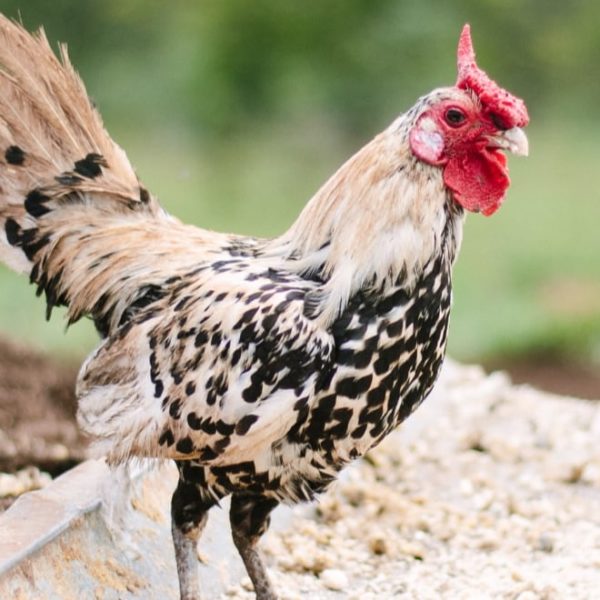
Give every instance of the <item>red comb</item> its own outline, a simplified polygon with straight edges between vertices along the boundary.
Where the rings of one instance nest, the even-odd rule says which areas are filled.
[[[514,127],[525,127],[529,121],[528,113],[523,100],[514,96],[499,86],[482,70],[477,66],[470,33],[470,27],[467,23],[463,28],[459,41],[457,54],[458,74],[456,86],[462,89],[470,89],[476,94],[487,112],[492,113],[501,119],[502,125],[508,129]]]

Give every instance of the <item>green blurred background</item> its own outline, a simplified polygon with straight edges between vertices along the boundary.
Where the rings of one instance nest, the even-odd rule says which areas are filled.
[[[33,29],[43,24],[51,41],[67,41],[71,57],[103,115],[110,133],[128,152],[141,177],[173,214],[203,227],[267,236],[283,231],[318,187],[347,157],[430,89],[455,82],[455,46],[463,23],[470,21],[479,63],[503,86],[525,98],[531,115],[530,158],[510,158],[513,185],[503,208],[492,218],[469,216],[463,248],[455,273],[455,298],[449,345],[453,357],[491,364],[508,359],[518,363],[534,355],[553,364],[582,363],[599,372],[600,350],[600,3],[547,0],[463,0],[456,2],[378,0],[286,1],[203,0],[198,2],[133,0],[72,1],[1,0],[2,11]],[[41,300],[36,300],[26,282],[1,269],[0,331],[60,354],[81,355],[94,345],[95,335],[89,324],[77,325],[66,335],[60,317],[45,325]]]

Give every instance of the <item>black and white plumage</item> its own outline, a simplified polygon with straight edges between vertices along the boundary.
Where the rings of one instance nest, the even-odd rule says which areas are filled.
[[[519,104],[512,113],[505,102],[494,106],[494,96],[462,84],[430,93],[348,161],[314,196],[292,227],[279,238],[268,240],[221,234],[183,225],[164,211],[138,181],[123,152],[109,138],[64,53],[62,63],[54,58],[43,36],[31,37],[17,25],[0,17],[0,148],[5,154],[0,166],[0,259],[27,275],[52,305],[66,305],[71,322],[90,314],[104,340],[82,367],[78,383],[79,423],[112,464],[138,457],[176,460],[181,478],[172,500],[173,532],[182,599],[197,598],[194,550],[209,508],[230,493],[232,534],[260,599],[275,598],[255,545],[267,526],[269,513],[279,503],[307,500],[324,491],[344,465],[368,451],[422,403],[432,387],[443,360],[450,307],[451,268],[460,244],[465,210],[495,211],[508,184],[500,148],[524,152],[526,139],[518,127],[527,123]]]
[[[102,345],[82,369],[78,390],[82,426],[100,440],[105,438],[112,460],[122,460],[130,455],[193,459],[204,468],[202,494],[214,500],[241,488],[263,493],[281,501],[305,500],[322,490],[344,464],[363,454],[412,411],[431,388],[443,357],[450,302],[450,269],[454,243],[449,243],[445,252],[428,263],[413,287],[407,287],[402,278],[384,290],[360,290],[327,331],[306,315],[307,297],[317,289],[317,282],[264,266],[235,251],[239,255],[201,266],[173,281],[168,295],[141,310]],[[447,224],[442,241],[460,221],[458,213]]]

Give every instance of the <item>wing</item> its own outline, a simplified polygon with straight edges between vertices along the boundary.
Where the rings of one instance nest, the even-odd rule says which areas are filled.
[[[269,267],[252,257],[230,258],[202,265],[182,276],[173,278],[171,294],[147,308],[105,341],[83,366],[78,383],[79,421],[84,430],[95,438],[100,449],[115,463],[131,457],[194,458],[213,464],[226,464],[258,456],[286,434],[306,408],[315,386],[328,370],[333,352],[333,338],[304,315],[305,297],[317,285],[292,274]]]

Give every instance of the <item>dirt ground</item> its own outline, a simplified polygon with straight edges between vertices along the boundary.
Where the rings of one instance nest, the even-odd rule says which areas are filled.
[[[77,429],[75,422],[75,408],[74,385],[78,366],[74,364],[64,364],[20,344],[0,338],[0,472],[11,473],[32,465],[55,476],[63,472],[84,458],[85,444]]]
[[[508,373],[515,384],[525,383],[542,390],[560,395],[595,400],[600,400],[600,365],[583,364],[572,361],[566,361],[556,357],[540,356],[538,357],[524,357],[520,359],[492,361],[485,366],[487,371],[503,370]]]

